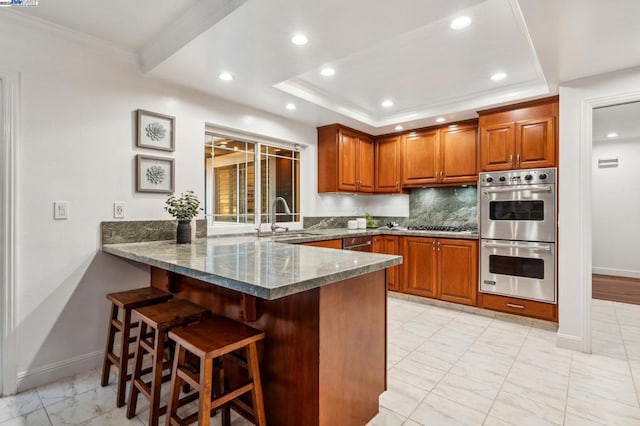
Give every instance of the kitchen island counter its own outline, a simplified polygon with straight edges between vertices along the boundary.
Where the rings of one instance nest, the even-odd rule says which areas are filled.
[[[386,388],[387,289],[385,268],[402,263],[402,257],[278,243],[253,236],[199,239],[192,244],[180,245],[170,242],[107,244],[102,247],[104,251],[120,257],[150,265],[150,286],[172,292],[176,298],[188,300],[206,307],[216,314],[240,321],[265,332],[266,336],[259,349],[266,417],[269,425],[360,426],[369,422],[377,413],[379,396]],[[226,375],[233,381],[234,374]]]
[[[197,239],[193,243],[180,245],[167,241],[118,244],[109,244],[102,246],[105,252],[247,294],[270,300],[286,296],[335,282],[380,270],[402,263],[402,257],[352,251],[342,251],[276,242],[251,236]]]

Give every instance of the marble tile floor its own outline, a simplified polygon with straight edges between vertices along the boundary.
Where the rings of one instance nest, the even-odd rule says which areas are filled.
[[[640,425],[640,306],[597,300],[592,301],[593,354],[589,355],[556,348],[555,331],[546,323],[474,310],[470,312],[389,297],[389,316],[388,390],[380,396],[380,412],[368,426],[399,425],[484,425],[488,426],[529,425]],[[0,426],[35,425],[146,425],[146,401],[141,398],[138,407],[138,416],[130,420],[126,419],[125,408],[115,409],[115,386],[99,387],[99,370],[94,370],[13,396],[0,399]],[[243,418],[234,417],[233,426],[249,425]],[[213,425],[220,424],[219,418],[214,418]]]
[[[556,348],[556,330],[548,323],[483,312],[484,316],[464,311],[390,298],[389,311],[388,389],[380,398],[380,412],[368,426],[423,425],[483,425],[487,426],[556,425],[578,426],[605,425],[640,425],[640,306],[599,300],[592,300],[593,355]]]

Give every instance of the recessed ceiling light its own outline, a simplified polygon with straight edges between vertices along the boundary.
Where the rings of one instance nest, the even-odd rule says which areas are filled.
[[[232,81],[233,79],[233,75],[227,72],[222,72],[218,75],[219,79],[220,79],[224,81]]]
[[[296,109],[296,105],[292,103],[287,103],[285,107],[286,107],[287,110],[294,110]]]
[[[467,16],[461,16],[452,20],[450,26],[451,28],[456,30],[463,29],[467,27],[471,24],[472,20]]]
[[[397,125],[396,127],[395,125],[395,130],[398,131],[403,130],[403,126],[401,125]]]
[[[606,135],[608,139],[609,138],[615,138],[619,136],[617,132],[611,132]]]
[[[497,72],[490,77],[492,81],[499,81],[504,80],[507,76],[507,74],[503,72]]]
[[[335,69],[334,69],[330,67],[323,67],[320,72],[322,76],[329,77],[335,75]]]
[[[306,45],[308,42],[308,38],[303,34],[296,34],[291,38],[291,42],[296,45],[303,46],[301,45]]]
[[[434,120],[438,123],[442,123],[443,122],[447,120],[443,117],[439,117]]]
[[[382,107],[389,108],[393,106],[394,104],[395,103],[391,100],[387,99],[382,101],[381,104]]]

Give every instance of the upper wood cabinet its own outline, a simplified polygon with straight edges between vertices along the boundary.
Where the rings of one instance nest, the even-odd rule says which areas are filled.
[[[438,182],[439,162],[439,134],[438,130],[430,130],[432,131],[413,132],[403,136],[402,151],[403,160],[402,163],[402,183],[406,186],[432,184]]]
[[[363,192],[368,193],[374,191],[374,151],[373,138],[365,134],[337,124],[318,127],[318,192]]]
[[[449,126],[440,130],[440,166],[441,172],[440,183],[472,183],[477,182],[478,178],[477,173],[477,125],[461,125],[459,126]]]
[[[375,188],[374,192],[379,193],[393,193],[402,192],[401,183],[401,140],[400,136],[391,136],[378,139],[375,142],[375,180]]]
[[[550,167],[556,166],[557,150],[557,144],[558,96],[554,97],[492,110],[479,112],[480,142],[480,171],[498,171],[502,170]]]
[[[472,183],[477,181],[477,148],[476,143],[477,125],[455,125],[446,127],[419,132],[412,132],[403,136],[403,155],[402,182],[404,186],[420,186],[438,184]]]

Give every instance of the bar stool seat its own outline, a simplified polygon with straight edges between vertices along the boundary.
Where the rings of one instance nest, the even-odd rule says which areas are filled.
[[[145,287],[136,289],[107,294],[107,299],[113,303],[108,327],[107,340],[101,380],[102,387],[108,385],[110,370],[112,365],[118,369],[117,396],[116,403],[117,407],[122,407],[125,402],[126,383],[129,378],[128,369],[128,361],[131,357],[129,350],[129,344],[133,341],[131,337],[131,329],[138,326],[131,321],[131,313],[133,309],[165,302],[173,297],[173,294],[151,287]],[[114,352],[115,336],[117,332],[121,332],[121,342],[119,355]],[[119,317],[120,308],[123,312],[121,321]]]
[[[138,308],[133,311],[133,317],[140,320],[140,329],[132,379],[132,384],[127,411],[127,418],[135,417],[138,396],[141,392],[150,402],[149,425],[157,426],[159,417],[166,412],[166,406],[160,408],[160,399],[162,382],[169,380],[169,375],[163,377],[166,344],[168,331],[175,327],[187,325],[191,323],[204,320],[211,315],[209,310],[201,306],[185,300],[174,300],[164,303]],[[145,370],[142,369],[143,359],[146,354],[152,355],[153,363],[151,369],[152,376],[151,382],[147,383],[142,379]],[[193,396],[182,403],[188,402],[197,399]],[[171,365],[167,363],[166,368],[170,369]],[[153,338],[149,339],[150,334]]]
[[[176,344],[167,414],[166,425],[189,425],[197,420],[199,426],[209,426],[212,411],[223,408],[223,425],[228,424],[230,403],[239,404],[243,409],[241,414],[250,414],[255,425],[264,426],[266,424],[257,350],[257,342],[265,338],[265,333],[239,322],[220,316],[215,316],[211,319],[185,327],[178,327],[169,332],[169,336]],[[241,349],[247,349],[247,368],[249,375],[249,382],[235,389],[227,390],[223,380],[223,374],[217,375],[221,379],[219,392],[215,395],[212,381],[214,370],[213,360]],[[177,412],[180,390],[183,382],[188,384],[199,393],[199,411],[183,419],[177,416]],[[195,374],[185,362],[187,351],[200,359],[199,373]],[[253,405],[249,407],[237,398],[249,392],[252,393]]]

